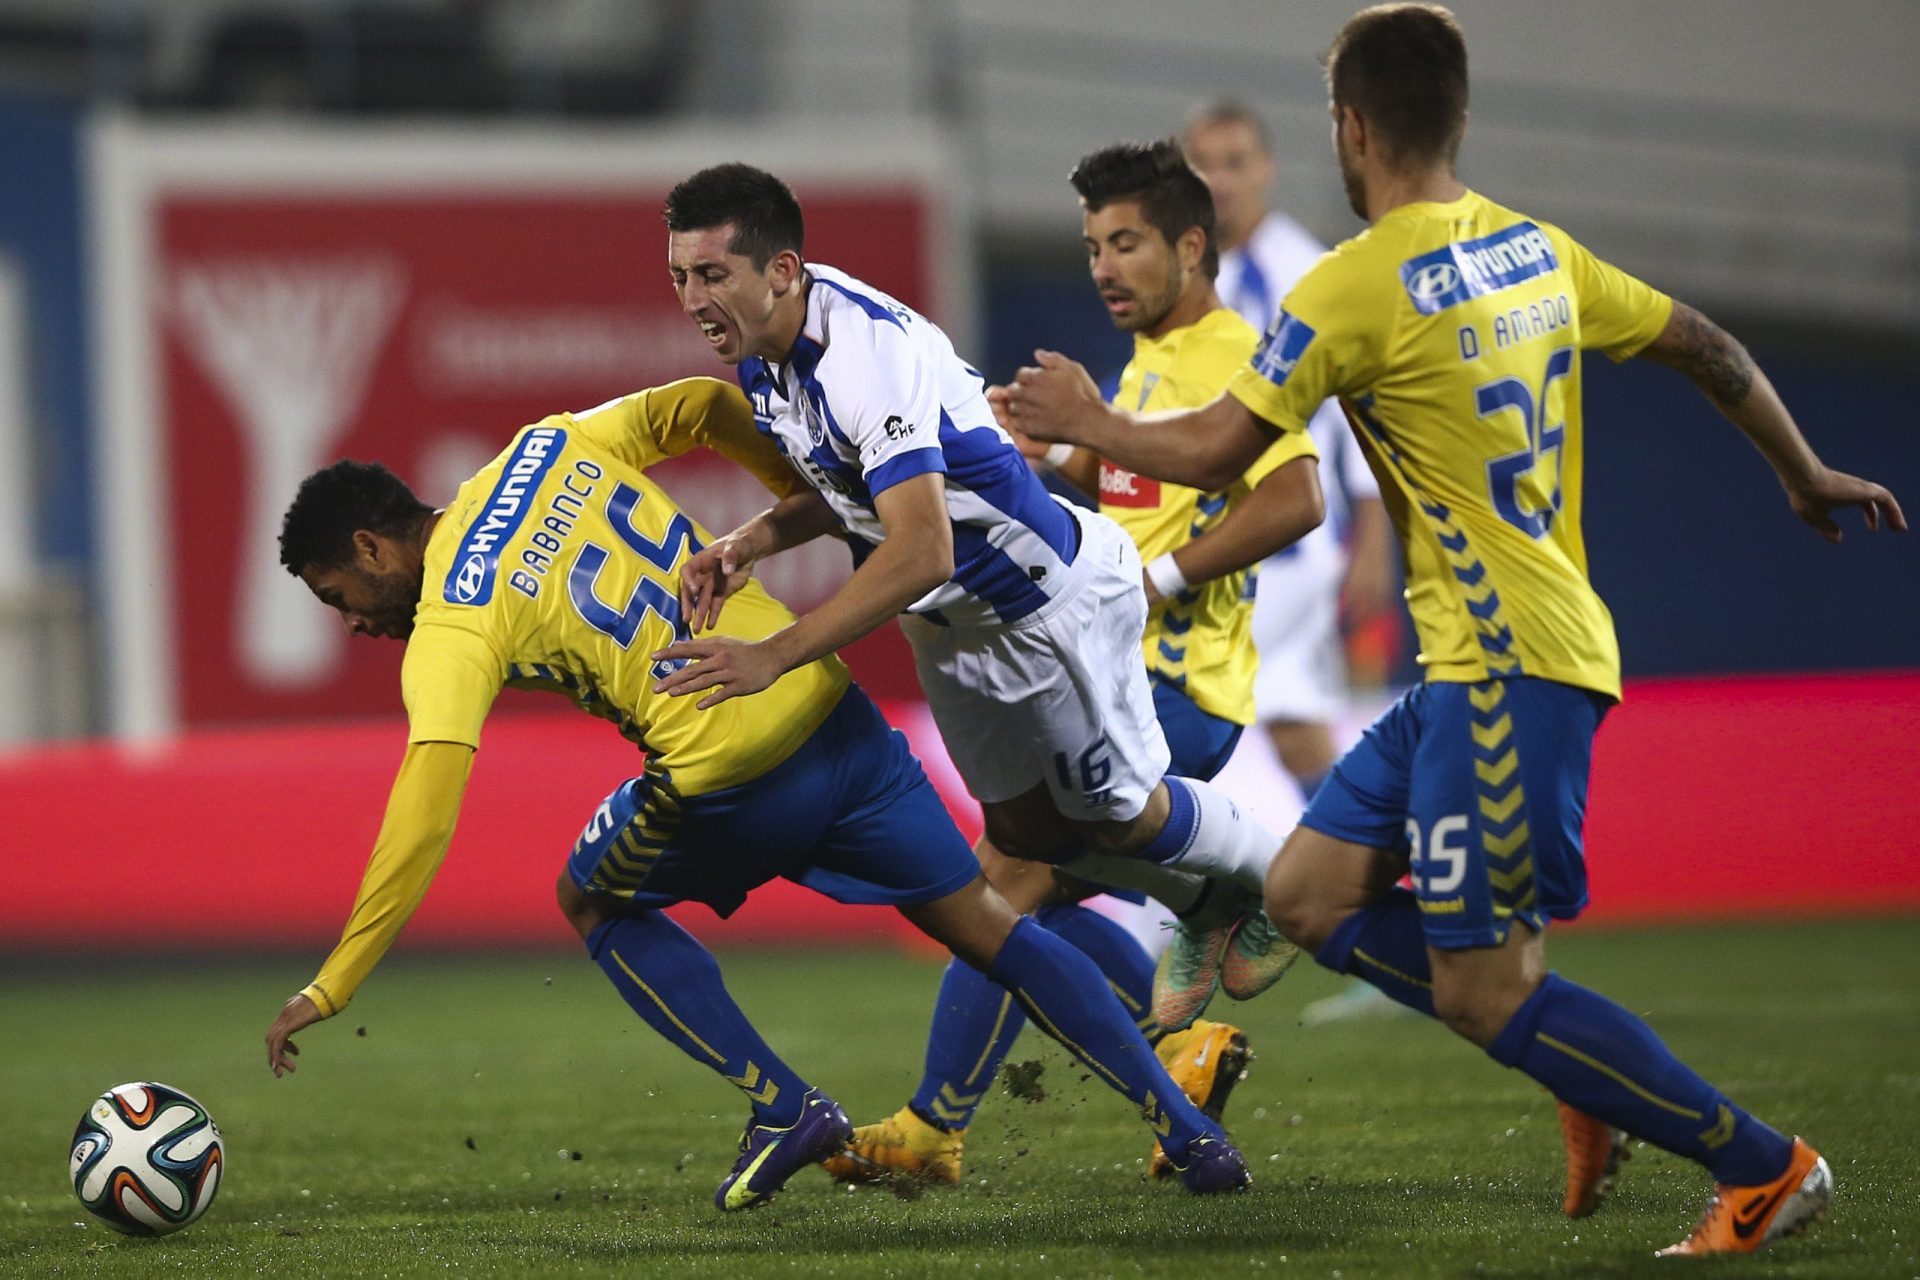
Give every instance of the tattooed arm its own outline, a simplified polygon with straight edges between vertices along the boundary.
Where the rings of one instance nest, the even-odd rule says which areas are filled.
[[[1640,355],[1683,372],[1730,422],[1743,432],[1775,470],[1797,515],[1831,541],[1840,542],[1842,532],[1829,514],[1838,507],[1860,505],[1869,528],[1907,529],[1905,518],[1892,494],[1880,485],[1826,468],[1800,431],[1772,385],[1739,341],[1697,310],[1676,300],[1666,328]]]

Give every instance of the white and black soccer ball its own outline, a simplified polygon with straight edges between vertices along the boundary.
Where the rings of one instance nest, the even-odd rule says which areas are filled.
[[[184,1092],[152,1081],[119,1085],[94,1101],[79,1122],[72,1140],[69,1171],[75,1193],[88,1211],[115,1230],[140,1237],[171,1233],[197,1220],[214,1201],[224,1170],[224,1149],[219,1129],[205,1108]]]

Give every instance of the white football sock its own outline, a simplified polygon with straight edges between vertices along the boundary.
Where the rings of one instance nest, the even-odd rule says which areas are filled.
[[[1279,850],[1282,841],[1241,809],[1223,792],[1204,781],[1170,775],[1165,778],[1173,803],[1168,825],[1144,852],[1146,857],[1167,866],[1234,882],[1258,899],[1263,895],[1266,873]],[[1181,787],[1189,799],[1181,798]]]

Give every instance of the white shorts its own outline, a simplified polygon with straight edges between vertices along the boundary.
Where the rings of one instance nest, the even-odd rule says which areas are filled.
[[[1269,559],[1260,566],[1255,598],[1252,633],[1259,660],[1254,689],[1256,718],[1263,724],[1276,721],[1330,723],[1340,716],[1345,699],[1346,672],[1338,619],[1339,594],[1345,571],[1344,555],[1330,539],[1309,538],[1298,544],[1294,554]]]
[[[1045,781],[1060,813],[1075,821],[1126,820],[1137,817],[1170,765],[1169,749],[1158,721],[1140,647],[1147,612],[1139,553],[1118,525],[1098,514],[1072,507],[1083,537],[1068,584],[1050,604],[1012,624],[978,627],[944,626],[910,615],[900,621],[914,651],[919,678],[950,758],[971,794],[984,805],[1014,799]]]

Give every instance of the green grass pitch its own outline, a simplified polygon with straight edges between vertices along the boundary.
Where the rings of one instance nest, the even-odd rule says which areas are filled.
[[[849,1192],[808,1171],[763,1211],[724,1217],[710,1203],[746,1113],[733,1090],[653,1037],[580,954],[392,957],[342,1016],[305,1032],[298,1075],[274,1081],[260,1041],[282,998],[308,977],[312,956],[209,965],[7,963],[0,1009],[0,1276],[662,1275],[679,1276],[1633,1276],[1763,1268],[1768,1276],[1920,1276],[1920,919],[1864,922],[1569,934],[1554,941],[1556,967],[1641,1011],[1686,1057],[1758,1114],[1811,1137],[1833,1163],[1839,1194],[1834,1220],[1754,1261],[1653,1264],[1649,1253],[1685,1232],[1707,1192],[1698,1170],[1641,1146],[1602,1216],[1577,1224],[1561,1218],[1562,1160],[1552,1102],[1528,1082],[1417,1017],[1301,1029],[1297,1010],[1338,983],[1306,963],[1262,1001],[1218,1007],[1248,1030],[1258,1055],[1227,1116],[1258,1180],[1246,1196],[1202,1200],[1142,1179],[1147,1143],[1130,1111],[1030,1030],[1012,1056],[1042,1063],[1042,1101],[992,1095],[970,1134],[965,1187],[916,1195],[876,1187]],[[864,1122],[900,1106],[915,1083],[937,965],[888,952],[723,955],[730,984],[773,1044]],[[229,1177],[207,1219],[168,1239],[131,1241],[89,1222],[65,1184],[66,1140],[86,1104],[107,1086],[147,1077],[195,1093],[224,1128]]]

